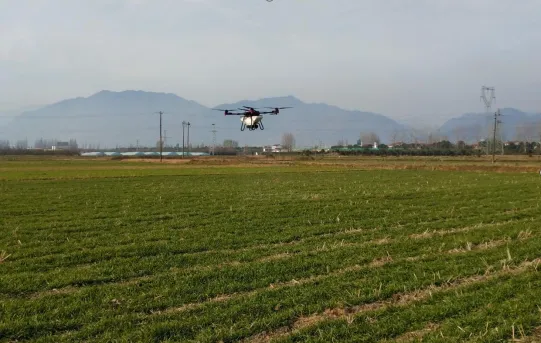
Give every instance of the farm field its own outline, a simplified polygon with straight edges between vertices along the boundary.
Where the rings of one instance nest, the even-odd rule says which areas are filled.
[[[541,181],[538,158],[517,161],[509,159],[492,166],[486,159],[405,159],[359,158],[290,160],[226,159],[153,162],[73,159],[2,158],[0,166],[0,341],[65,342],[159,341],[178,342],[402,342],[487,342],[519,340],[526,342],[541,341]]]

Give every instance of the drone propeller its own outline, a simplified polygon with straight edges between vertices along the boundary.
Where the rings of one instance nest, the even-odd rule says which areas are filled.
[[[233,112],[237,110],[235,109],[231,110],[225,109],[212,109],[214,110],[223,111],[225,116],[230,115],[241,115],[241,113],[239,113]]]
[[[267,113],[268,113],[272,115],[278,115],[280,113],[280,109],[284,109],[291,108],[293,107],[265,107],[273,110],[269,112],[264,112]]]

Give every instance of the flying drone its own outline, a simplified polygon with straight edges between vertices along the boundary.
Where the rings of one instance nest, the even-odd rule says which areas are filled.
[[[259,129],[264,130],[264,127],[262,122],[263,114],[278,115],[281,109],[293,108],[291,107],[265,107],[273,110],[269,111],[259,111],[252,107],[243,106],[243,108],[233,109],[234,110],[224,109],[213,109],[215,110],[224,111],[224,115],[234,115],[243,116],[240,118],[241,122],[241,126],[240,130],[243,131],[247,128],[251,131]],[[237,112],[240,110],[241,112]]]

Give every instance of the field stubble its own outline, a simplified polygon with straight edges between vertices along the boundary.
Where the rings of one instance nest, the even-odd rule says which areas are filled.
[[[266,162],[260,159],[247,159],[233,167],[230,159],[160,164],[143,161],[17,160],[0,162],[0,226],[0,340],[52,342],[129,340],[134,341],[232,342],[237,341],[362,341],[425,339],[432,341],[491,341],[503,339],[533,339],[541,326],[541,279],[538,274],[540,253],[539,175],[495,168],[485,162],[417,160],[410,162],[350,159]],[[468,167],[452,173],[445,168],[463,164]],[[524,164],[522,172],[536,167],[528,162],[507,161]]]

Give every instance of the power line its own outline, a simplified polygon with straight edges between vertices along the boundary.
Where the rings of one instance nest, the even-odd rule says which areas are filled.
[[[96,114],[86,114],[64,115],[31,115],[23,114],[15,116],[6,116],[0,115],[0,118],[4,117],[16,119],[40,119],[45,118],[49,119],[52,118],[69,119],[92,118],[114,118],[140,116],[147,116],[149,113],[128,113],[124,114],[116,114],[112,115]]]
[[[143,116],[147,116],[148,112],[146,113],[131,113],[109,114],[99,114],[93,113],[79,114],[57,115],[45,115],[29,113],[24,113],[17,115],[0,115],[0,118],[25,119],[30,119],[53,118],[68,119],[91,118],[119,118],[124,117]],[[179,115],[182,113],[169,111],[166,113],[163,114],[175,114]],[[193,112],[192,115],[198,114],[198,112]]]

